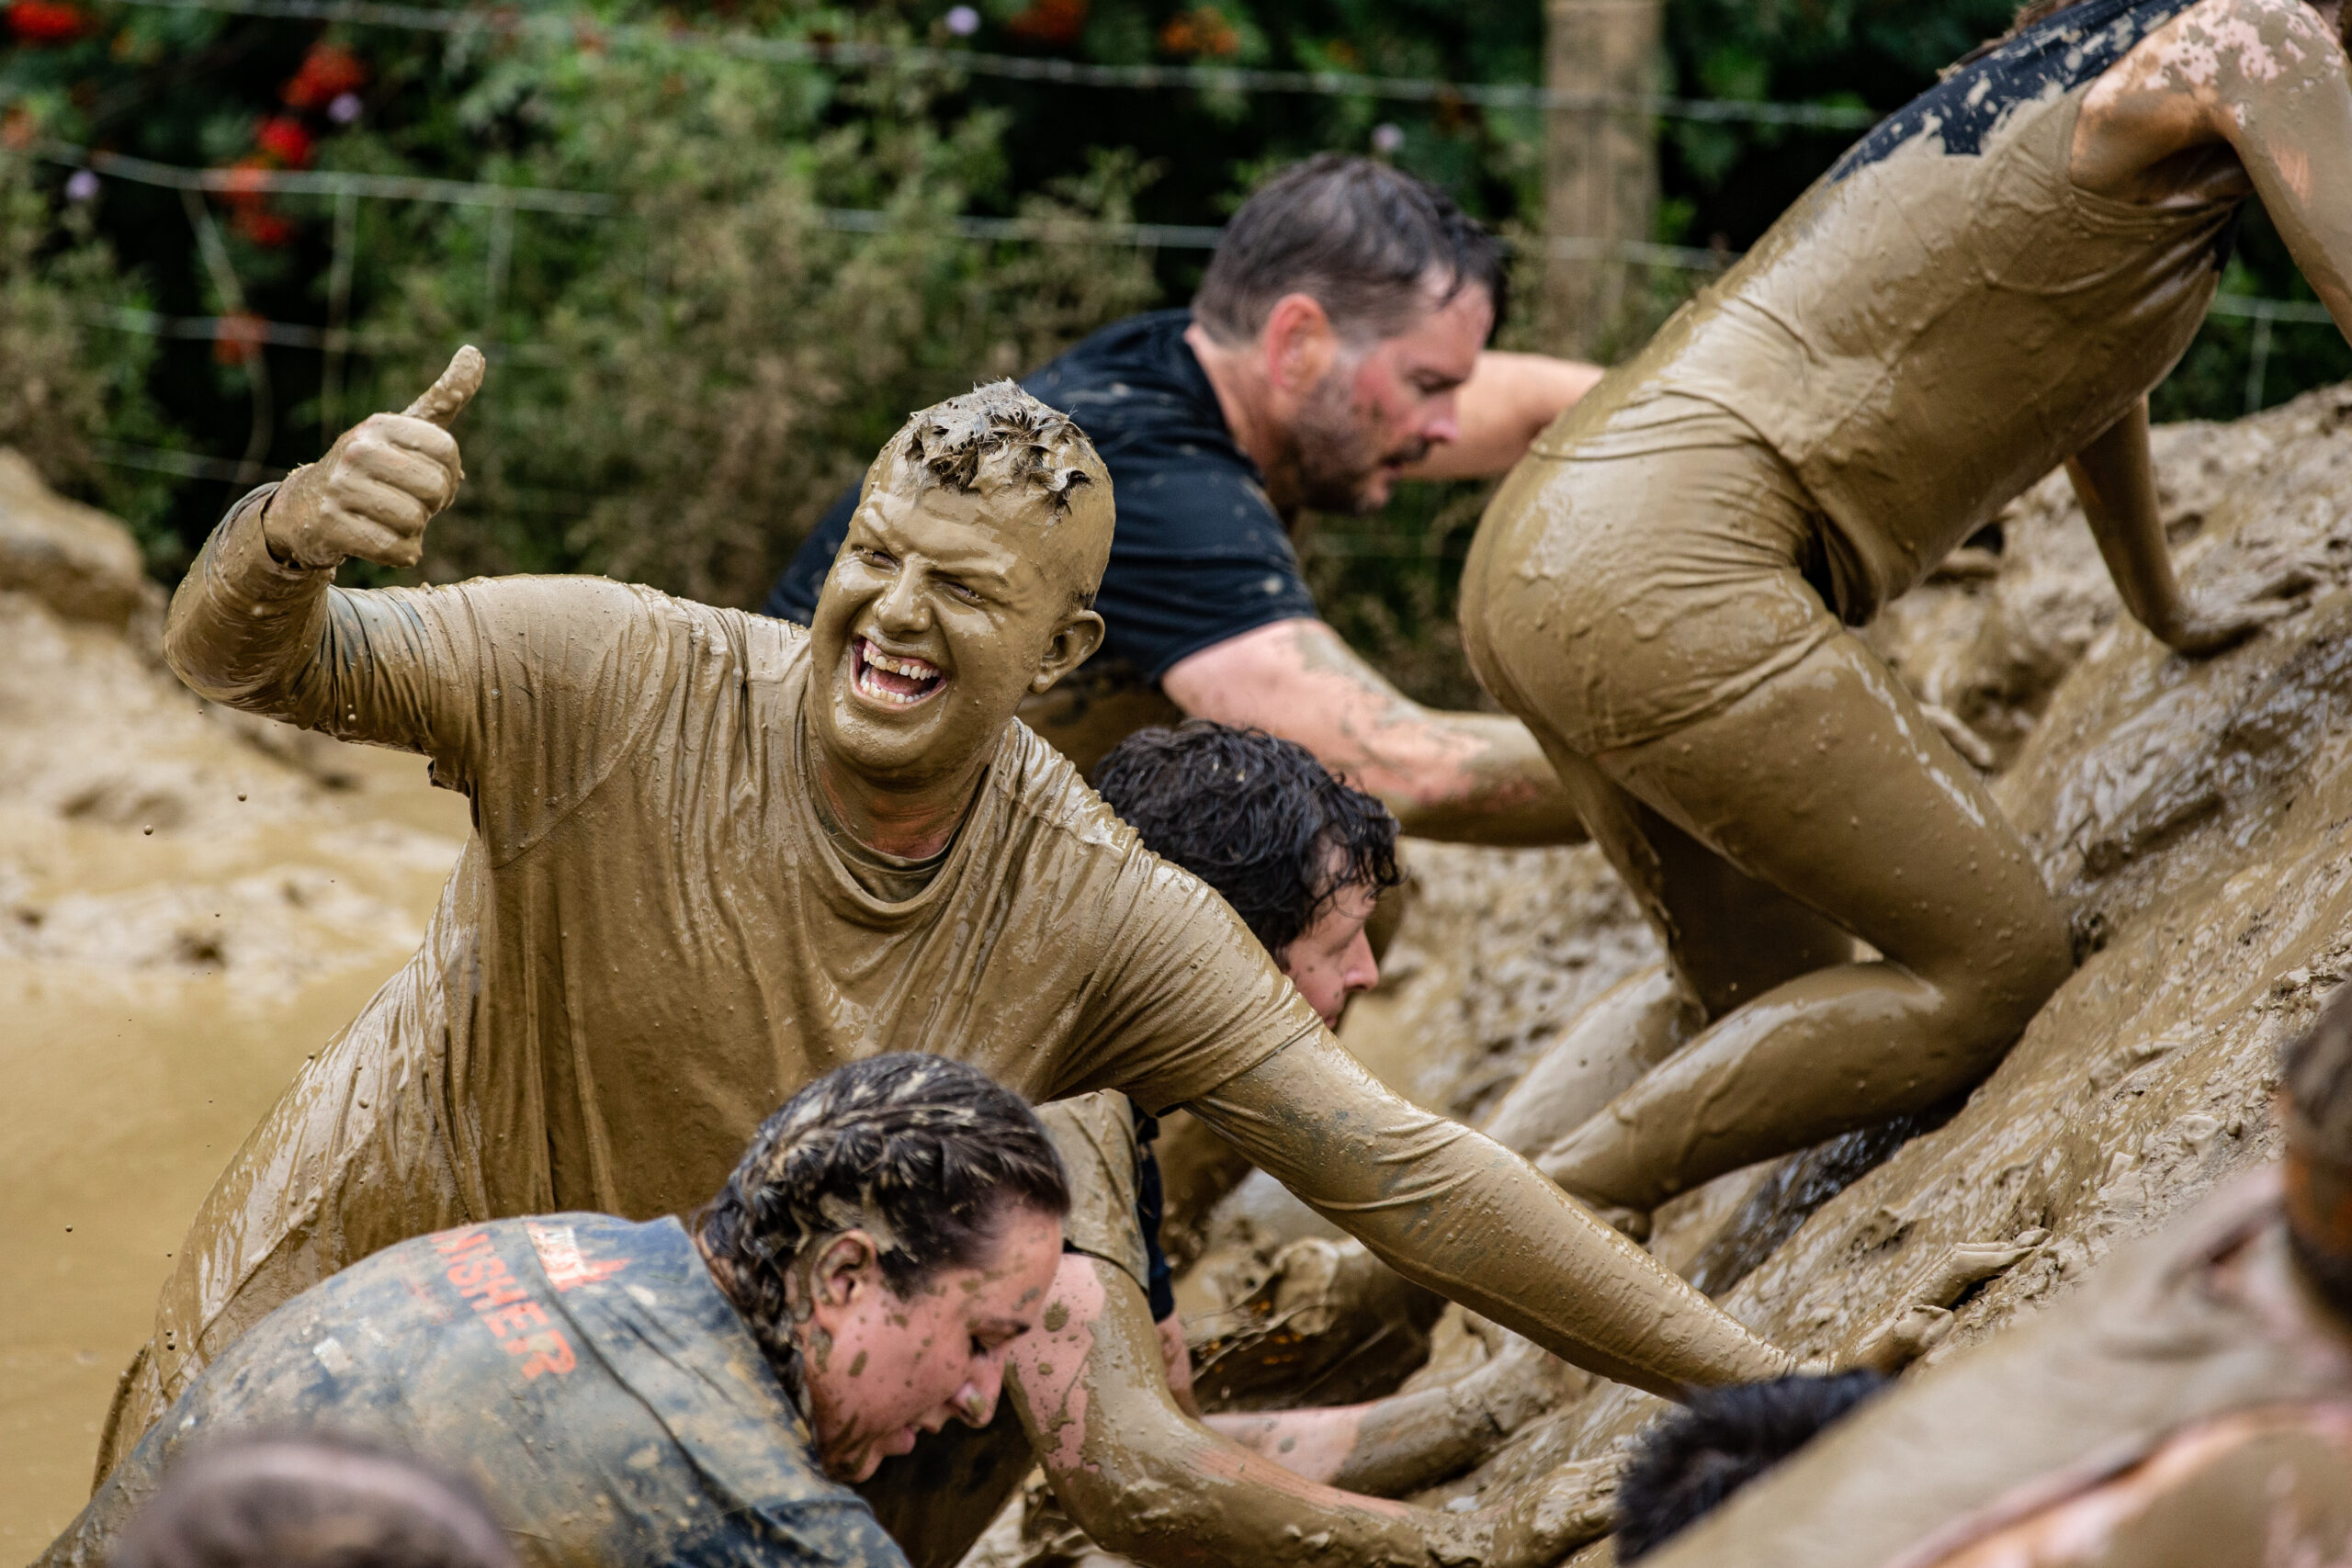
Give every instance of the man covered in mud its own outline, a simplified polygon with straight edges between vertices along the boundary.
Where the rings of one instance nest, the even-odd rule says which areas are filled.
[[[480,385],[481,357],[468,350],[410,412],[363,421],[321,461],[234,506],[174,599],[166,649],[185,680],[220,701],[340,735],[418,750],[472,803],[475,828],[419,953],[291,1086],[207,1200],[162,1300],[156,1334],[122,1388],[102,1464],[118,1457],[198,1369],[271,1307],[379,1247],[450,1225],[574,1206],[639,1217],[682,1210],[718,1182],[757,1111],[841,1061],[914,1046],[976,1065],[1034,1101],[1116,1087],[1151,1112],[1183,1104],[1400,1269],[1584,1366],[1660,1393],[1782,1371],[1788,1359],[1661,1270],[1516,1157],[1396,1098],[1345,1054],[1219,899],[1142,848],[1060,757],[1012,718],[1093,651],[1102,622],[1088,605],[1112,536],[1110,481],[1078,428],[1005,382],[922,412],[882,452],[809,629],[594,578],[511,578],[420,590],[341,591],[330,580],[346,556],[407,565],[461,477],[449,422]]]
[[[2286,1055],[2284,1161],[2241,1179],[2160,1232],[2118,1253],[2067,1300],[1874,1399],[1643,1562],[1650,1568],[2263,1568],[2352,1561],[2352,989],[2339,989]]]
[[[200,1469],[214,1445],[289,1431],[325,1430],[422,1459],[468,1481],[490,1499],[514,1551],[452,1557],[449,1568],[519,1560],[526,1567],[775,1562],[807,1568],[903,1568],[905,1559],[849,1485],[951,1422],[987,1423],[996,1406],[1009,1348],[1038,1325],[1058,1262],[1069,1194],[1061,1163],[1030,1107],[973,1066],[899,1053],[856,1061],[816,1079],[764,1121],[718,1192],[688,1223],[570,1213],[467,1225],[401,1243],[347,1269],[266,1317],[192,1384],[40,1560],[42,1568],[130,1562],[153,1526],[133,1517],[184,1461]],[[358,1519],[346,1517],[338,1563],[361,1563]]]
[[[1089,431],[1119,491],[1120,525],[1095,605],[1106,623],[1102,648],[1083,671],[1024,705],[1022,717],[1088,771],[1126,733],[1188,714],[1287,737],[1389,804],[1410,834],[1487,842],[1580,842],[1585,834],[1527,729],[1500,715],[1433,711],[1402,695],[1320,619],[1288,532],[1305,512],[1360,514],[1385,505],[1397,479],[1500,475],[1600,374],[1590,365],[1485,348],[1506,306],[1505,263],[1496,241],[1434,186],[1374,160],[1325,154],[1284,170],[1255,192],[1227,226],[1191,307],[1148,313],[1103,328],[1026,379],[1026,389]],[[859,501],[853,490],[815,527],[766,603],[767,613],[808,625]]]
[[[1860,141],[1746,256],[1542,436],[1491,503],[1465,567],[1464,637],[1479,676],[1540,737],[1588,825],[1643,902],[1677,967],[1642,1028],[1673,1054],[1541,1156],[1540,1168],[1638,1231],[1656,1204],[1727,1170],[1947,1100],[1987,1074],[2070,969],[2069,936],[2029,852],[1978,778],[1852,627],[1862,624],[2051,467],[2066,462],[2126,607],[2184,657],[2219,654],[2283,611],[2290,570],[2234,606],[2198,602],[2177,582],[2154,501],[2146,398],[2195,335],[2245,200],[2257,195],[2341,328],[2352,323],[2352,95],[2335,0],[2083,0],[2035,6],[2017,28]]]

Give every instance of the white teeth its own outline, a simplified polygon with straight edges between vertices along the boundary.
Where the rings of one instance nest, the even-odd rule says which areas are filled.
[[[894,692],[873,678],[876,671],[884,671],[908,679],[934,680],[941,674],[936,667],[921,659],[901,659],[883,653],[868,639],[861,638],[861,651],[865,668],[858,672],[856,682],[860,692],[876,700],[892,705],[912,705],[930,694],[929,691],[907,693]]]

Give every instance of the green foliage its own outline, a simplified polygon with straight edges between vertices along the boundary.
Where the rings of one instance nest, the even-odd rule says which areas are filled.
[[[23,156],[0,152],[0,443],[19,449],[51,484],[93,497],[138,523],[159,512],[162,489],[100,464],[97,446],[111,434],[144,430],[153,416],[143,398],[148,344],[97,325],[98,313],[138,307],[104,243],[94,237],[85,214],[69,213],[57,221]]]

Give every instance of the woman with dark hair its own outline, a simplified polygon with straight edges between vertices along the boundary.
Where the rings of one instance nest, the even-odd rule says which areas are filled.
[[[480,1487],[523,1564],[759,1560],[831,1565],[903,1564],[901,1551],[847,1486],[953,1420],[983,1427],[994,1415],[1009,1346],[1036,1325],[1057,1266],[1069,1196],[1061,1162],[1029,1107],[972,1067],[936,1057],[895,1054],[850,1064],[815,1080],[767,1120],[720,1192],[688,1225],[576,1213],[503,1221],[421,1237],[381,1251],[296,1298],[247,1333],[181,1396],[41,1560],[55,1565],[107,1562],[128,1518],[181,1458],[236,1432],[326,1430],[424,1458]]]
[[[2276,617],[2308,568],[2241,559],[2233,593],[2188,594],[2174,575],[2150,463],[2148,400],[2203,321],[2244,204],[2258,197],[2338,327],[2352,331],[2352,111],[2340,0],[2077,0],[2026,22],[1860,141],[1736,265],[1552,426],[1497,492],[1465,567],[1461,604],[1467,652],[1485,684],[1538,735],[1594,837],[1642,901],[1675,966],[1646,1022],[1619,1032],[1673,1053],[1536,1161],[1564,1187],[1640,1231],[1654,1206],[1721,1173],[1939,1102],[1983,1079],[2071,970],[2069,934],[2030,852],[1939,728],[1854,629],[2056,465],[2066,463],[2124,605],[2182,657],[2218,655]]]

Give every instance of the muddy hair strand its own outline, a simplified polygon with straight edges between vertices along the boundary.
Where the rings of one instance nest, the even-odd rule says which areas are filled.
[[[1035,1114],[1020,1098],[968,1066],[933,1055],[894,1053],[848,1064],[807,1085],[764,1122],[721,1190],[695,1217],[695,1227],[707,1255],[725,1272],[730,1296],[780,1377],[797,1391],[799,1380],[793,1276],[802,1255],[842,1232],[861,1228],[874,1238],[885,1283],[904,1297],[941,1270],[984,1262],[1007,1213],[1022,1208],[1065,1217],[1071,1202],[1064,1168]]]

